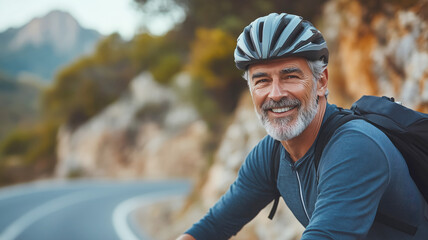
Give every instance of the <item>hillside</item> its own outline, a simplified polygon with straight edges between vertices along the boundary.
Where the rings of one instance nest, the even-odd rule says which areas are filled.
[[[28,125],[35,121],[39,117],[38,111],[39,109],[38,98],[40,94],[40,87],[31,83],[18,81],[16,79],[10,78],[0,74],[0,109],[2,109],[0,112],[0,140],[15,127]]]

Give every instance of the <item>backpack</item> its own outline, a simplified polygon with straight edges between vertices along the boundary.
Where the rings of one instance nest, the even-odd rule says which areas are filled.
[[[315,145],[315,155],[314,160],[316,171],[318,168],[319,162],[324,148],[336,130],[345,123],[354,119],[362,119],[372,124],[385,133],[403,156],[407,164],[411,176],[426,202],[428,202],[428,114],[421,113],[405,107],[398,103],[394,102],[394,98],[370,96],[364,96],[354,103],[350,109],[341,109],[330,116],[322,126],[318,139]],[[417,228],[401,221],[390,217],[378,212],[375,221],[379,221],[392,227],[412,235],[416,233]],[[275,141],[272,155],[271,164],[272,175],[276,181],[278,175],[280,154],[280,141]],[[276,210],[280,196],[279,191],[268,218],[272,219]]]

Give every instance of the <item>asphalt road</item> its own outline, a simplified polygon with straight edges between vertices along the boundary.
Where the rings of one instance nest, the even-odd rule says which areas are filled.
[[[190,191],[190,182],[182,181],[135,181],[81,180],[79,181],[65,181],[61,182],[49,181],[38,182],[0,189],[0,240],[11,240],[15,239],[24,240],[114,240],[118,239],[129,240],[147,240],[151,238],[141,231],[133,218],[133,212],[137,209],[143,207],[149,207],[152,203],[176,196],[185,195]]]

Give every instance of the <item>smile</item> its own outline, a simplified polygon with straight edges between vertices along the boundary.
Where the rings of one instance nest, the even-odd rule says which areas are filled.
[[[270,109],[272,112],[277,113],[282,113],[287,112],[295,108],[296,108],[296,106],[292,106],[290,107],[274,108]]]

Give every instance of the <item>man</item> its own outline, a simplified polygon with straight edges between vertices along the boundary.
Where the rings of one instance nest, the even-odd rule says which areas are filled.
[[[247,80],[257,114],[268,134],[251,152],[241,167],[237,178],[228,191],[203,218],[178,239],[187,240],[227,239],[234,235],[275,197],[275,193],[279,191],[286,204],[305,228],[301,239],[428,239],[428,206],[410,176],[405,162],[401,154],[381,131],[363,120],[353,120],[338,128],[324,149],[317,171],[314,165],[314,148],[318,133],[326,119],[337,110],[337,106],[327,103],[328,64],[328,52],[326,42],[319,31],[301,17],[289,14],[271,14],[256,20],[246,27],[238,39],[235,54],[235,61],[238,68],[245,71],[244,76]],[[282,146],[278,178],[273,180],[270,163],[275,139],[280,141]],[[382,222],[375,220],[378,212],[398,221]],[[408,225],[416,228],[416,232],[411,233],[401,230]]]

